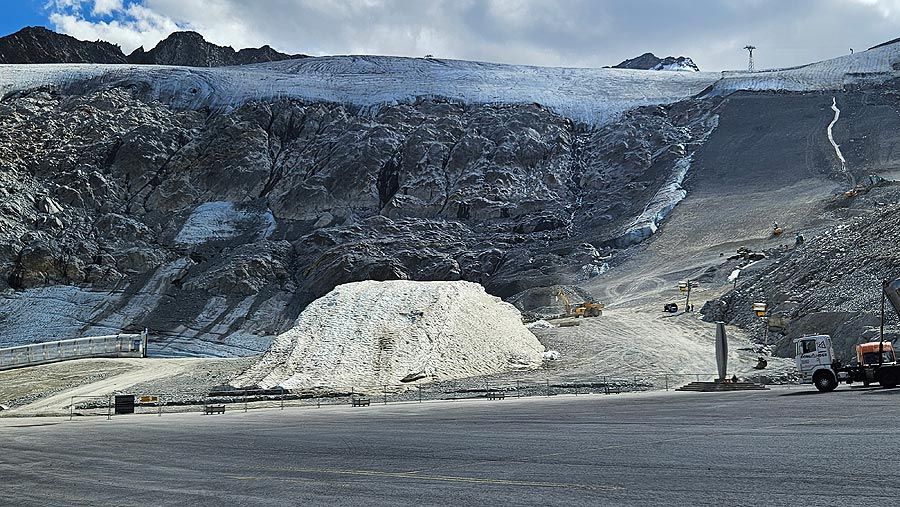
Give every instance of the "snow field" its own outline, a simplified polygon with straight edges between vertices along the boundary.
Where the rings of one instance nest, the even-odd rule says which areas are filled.
[[[175,238],[175,242],[181,244],[195,245],[214,240],[222,240],[231,239],[249,231],[255,234],[258,239],[264,239],[271,235],[277,227],[272,211],[260,212],[238,209],[233,202],[214,201],[201,204],[194,209]]]

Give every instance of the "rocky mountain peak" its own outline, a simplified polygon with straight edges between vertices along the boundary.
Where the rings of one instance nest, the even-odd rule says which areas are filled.
[[[260,48],[250,48],[235,52],[233,48],[226,46],[219,46],[209,42],[199,33],[192,31],[173,32],[149,52],[140,48],[127,57],[130,63],[135,63],[208,67],[249,64],[295,58],[303,55],[290,55],[278,52],[267,45]]]
[[[626,60],[612,67],[616,68],[673,71],[683,71],[696,72],[700,70],[691,58],[682,56],[677,57],[669,56],[664,58],[660,58],[649,52],[634,58]]]
[[[30,26],[4,37],[0,37],[0,64],[26,63],[126,63],[125,56],[118,46],[102,41],[91,42],[79,40],[68,35],[60,34],[39,26]]]
[[[94,63],[111,64],[124,63],[209,67],[268,62],[302,57],[306,55],[292,55],[279,52],[266,45],[259,48],[249,48],[236,51],[230,47],[217,45],[206,41],[202,35],[193,31],[174,32],[148,52],[141,46],[126,57],[120,47],[103,41],[82,41],[68,35],[57,33],[43,27],[27,27],[15,33],[0,38],[0,64],[61,63]]]

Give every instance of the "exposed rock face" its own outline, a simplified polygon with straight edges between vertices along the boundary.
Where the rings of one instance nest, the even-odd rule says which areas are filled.
[[[305,55],[290,55],[278,52],[267,45],[259,48],[249,48],[236,51],[230,47],[219,46],[208,42],[198,33],[189,31],[173,33],[149,51],[139,48],[126,57],[119,46],[102,41],[91,42],[79,40],[67,35],[57,33],[42,27],[27,27],[13,34],[0,38],[0,64],[45,63],[102,63],[106,64],[125,63],[209,67],[258,63],[305,57]]]
[[[103,63],[107,64],[126,63],[126,58],[119,47],[103,41],[89,42],[79,40],[67,35],[59,34],[42,27],[27,27],[15,33],[0,38],[0,63]]]
[[[619,241],[670,177],[674,166],[714,125],[708,122],[715,99],[633,110],[616,123],[592,130],[535,105],[465,105],[436,99],[384,107],[365,117],[347,106],[291,100],[248,103],[232,111],[180,110],[140,97],[140,91],[123,87],[71,95],[45,90],[13,95],[0,103],[0,286],[10,287],[0,325],[22,342],[83,333],[147,327],[166,339],[156,344],[169,353],[239,354],[261,350],[272,336],[286,329],[308,303],[340,284],[363,280],[467,280],[482,283],[491,294],[506,297],[531,287],[575,282],[600,273]],[[73,305],[62,317],[38,326],[29,308],[41,297]]]
[[[206,67],[237,65],[266,62],[302,57],[304,55],[288,55],[274,50],[267,45],[260,48],[249,48],[236,51],[230,47],[219,46],[206,41],[201,34],[190,31],[174,32],[149,51],[139,48],[127,56],[128,63]]]
[[[682,56],[676,57],[670,56],[663,58],[656,57],[653,53],[645,53],[637,57],[626,60],[612,67],[615,68],[653,70],[682,71],[700,72],[699,67],[693,62],[691,58]]]

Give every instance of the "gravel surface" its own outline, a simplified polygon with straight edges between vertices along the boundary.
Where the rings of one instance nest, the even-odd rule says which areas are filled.
[[[133,365],[112,359],[86,359],[88,360],[70,361],[4,371],[0,372],[0,404],[6,405],[12,408],[23,406],[48,396],[62,392],[80,385],[89,384],[133,370]]]

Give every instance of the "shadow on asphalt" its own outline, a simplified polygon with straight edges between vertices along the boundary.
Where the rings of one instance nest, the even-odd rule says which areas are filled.
[[[844,389],[837,389],[829,393],[821,393],[810,385],[811,389],[807,390],[799,390],[781,394],[778,396],[794,396],[817,395],[821,394],[826,395],[857,393],[860,393],[864,395],[896,395],[900,396],[900,389],[887,389],[879,386],[867,387],[852,387]]]
[[[866,389],[864,393],[866,395],[891,396],[895,395],[900,396],[900,389],[894,388],[889,389],[877,387],[875,388]]]

